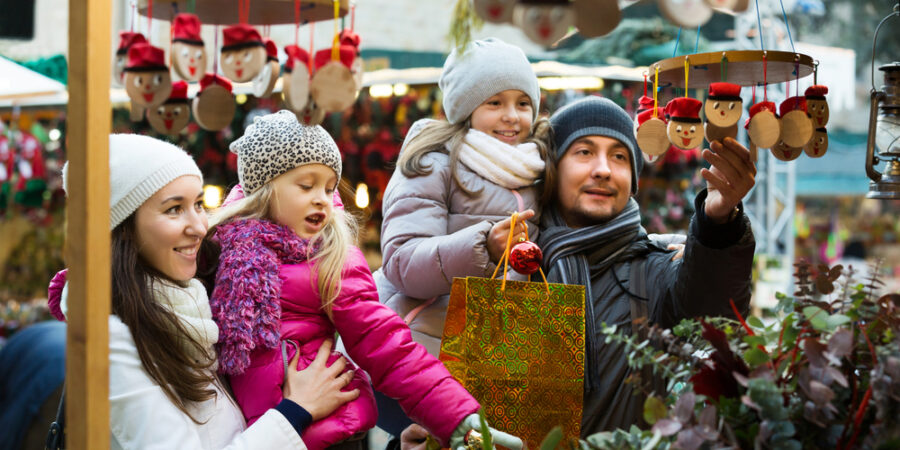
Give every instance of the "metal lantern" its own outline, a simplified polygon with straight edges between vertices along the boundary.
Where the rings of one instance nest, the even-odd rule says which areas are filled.
[[[882,199],[900,199],[900,62],[894,62],[878,68],[884,72],[884,84],[880,90],[874,90],[874,69],[870,103],[870,111],[866,157],[866,172],[871,181],[867,198]],[[883,19],[876,30],[875,39],[877,39],[878,28],[888,19],[900,15],[900,1],[892,13]],[[874,166],[885,160],[886,164],[883,173],[878,172]]]

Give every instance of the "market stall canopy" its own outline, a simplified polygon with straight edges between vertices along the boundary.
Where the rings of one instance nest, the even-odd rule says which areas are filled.
[[[0,57],[0,106],[16,103],[39,97],[52,97],[66,92],[66,85],[18,64],[4,57]]]

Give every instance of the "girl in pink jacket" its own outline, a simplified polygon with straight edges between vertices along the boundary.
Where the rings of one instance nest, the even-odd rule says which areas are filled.
[[[378,302],[376,286],[362,253],[356,246],[355,220],[331,203],[340,178],[341,160],[337,145],[322,127],[301,125],[292,112],[284,111],[257,118],[229,148],[238,155],[238,174],[245,196],[212,214],[210,234],[221,250],[211,302],[213,317],[221,329],[218,345],[220,371],[229,375],[234,394],[249,424],[282,399],[281,387],[289,360],[299,351],[298,369],[309,365],[322,341],[339,333],[349,355],[360,367],[347,389],[360,388],[360,397],[306,428],[301,437],[311,450],[322,449],[340,442],[358,438],[375,425],[377,414],[372,387],[399,401],[405,412],[432,433],[445,446],[458,444],[477,421],[478,403],[449,373],[440,362],[412,340],[408,327],[393,311]],[[494,432],[502,440],[509,436]],[[508,446],[517,447],[514,437]]]

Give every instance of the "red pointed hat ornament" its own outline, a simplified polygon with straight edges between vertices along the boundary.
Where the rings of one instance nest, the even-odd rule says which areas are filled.
[[[147,119],[153,129],[161,134],[174,135],[179,134],[188,124],[190,117],[190,107],[187,92],[188,86],[186,81],[178,81],[173,83],[172,92],[167,100],[161,105],[147,110]]]
[[[196,122],[204,129],[210,131],[218,131],[229,125],[233,119],[236,107],[232,93],[232,86],[230,81],[213,73],[207,73],[200,81],[201,90],[193,100],[192,111]]]
[[[779,140],[781,132],[781,125],[780,121],[775,114],[777,110],[774,102],[764,101],[751,106],[749,113],[749,118],[745,125],[750,139],[758,148],[767,148],[771,149]]]
[[[704,111],[707,122],[712,124],[717,127],[722,128],[730,127],[737,124],[742,114],[743,106],[742,100],[740,96],[741,90],[741,86],[735,84],[723,82],[710,83],[708,90],[709,94],[704,105]]]
[[[227,78],[236,82],[246,82],[253,79],[267,62],[267,55],[265,45],[259,33],[254,27],[243,23],[226,27],[223,31],[223,38],[224,44],[221,49],[222,56],[221,63],[222,69]]]
[[[133,103],[141,107],[148,108],[162,104],[169,96],[172,89],[171,79],[168,68],[165,64],[165,52],[161,49],[145,43],[137,43],[130,47],[128,53],[128,62],[124,70],[124,83],[126,91]]]
[[[173,68],[180,77],[189,81],[199,81],[204,75],[207,65],[207,56],[202,38],[200,34],[201,23],[197,15],[186,13],[180,13],[172,20],[172,35],[171,60]]]
[[[698,147],[702,144],[703,138],[703,133],[701,121],[699,117],[699,112],[703,105],[699,100],[688,97],[679,97],[669,101],[665,108],[665,111],[668,118],[667,133],[669,141],[676,147],[680,149],[687,150],[693,149]]]
[[[306,50],[296,45],[287,45],[284,49],[288,57],[286,62],[283,77],[283,98],[288,108],[296,113],[301,113],[307,105],[309,100],[310,82],[310,55]]]
[[[829,119],[829,108],[825,96],[828,92],[828,87],[823,85],[812,85],[805,90],[805,97],[807,101],[808,108],[808,112],[816,128],[826,127]]]
[[[653,107],[654,103],[654,99],[651,97],[645,95],[640,97],[638,101],[638,113],[649,110]]]
[[[128,60],[128,51],[131,46],[138,43],[147,43],[146,39],[142,34],[129,31],[122,31],[119,33],[120,39],[119,44],[114,58],[113,67],[113,75],[112,79],[113,83],[119,86],[122,84],[123,78],[123,71],[127,64]]]
[[[280,65],[278,59],[278,50],[277,46],[273,40],[268,38],[264,38],[267,57],[266,63],[253,80],[252,91],[253,95],[260,98],[267,97],[271,94],[277,81],[280,71]]]
[[[807,114],[807,105],[805,97],[801,96],[788,97],[779,107],[781,118],[781,127],[780,140],[790,147],[797,148],[804,147],[811,139],[814,131],[812,122]]]

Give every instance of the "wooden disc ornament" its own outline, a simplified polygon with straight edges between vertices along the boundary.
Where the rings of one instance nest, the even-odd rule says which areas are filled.
[[[325,49],[317,52],[315,58],[316,70],[310,83],[311,97],[320,108],[327,112],[337,112],[342,111],[352,106],[357,96],[356,83],[350,68],[355,57],[355,50],[352,46],[340,45],[338,52],[339,59],[334,59],[333,49]]]
[[[220,62],[224,75],[229,79],[235,82],[247,82],[252,80],[267,63],[267,55],[265,46],[259,33],[254,27],[246,24],[237,24],[224,28],[223,33],[224,44],[221,49],[221,58]]]
[[[274,41],[268,38],[264,38],[265,45],[267,56],[267,62],[253,80],[251,92],[255,97],[262,98],[270,96],[280,75],[280,66],[277,53],[277,47]]]
[[[284,50],[288,56],[282,82],[283,99],[288,108],[296,113],[300,113],[306,106],[310,96],[310,55],[306,50],[294,45],[287,45]]]
[[[355,90],[358,92],[362,87],[364,68],[359,48],[360,46],[361,40],[358,34],[349,29],[345,29],[340,34],[340,40],[341,46],[345,46],[352,47],[354,51],[354,57],[350,66],[350,70],[355,83]]]
[[[572,6],[575,16],[575,24],[581,36],[588,38],[604,36],[612,31],[617,27],[621,20],[621,12],[617,0],[575,0]]]
[[[710,142],[717,141],[721,143],[726,137],[730,137],[733,139],[737,139],[738,129],[738,124],[736,123],[727,127],[718,127],[710,122],[704,123],[706,141]]]
[[[172,31],[171,64],[177,74],[184,80],[198,82],[206,72],[207,64],[207,56],[202,38],[200,34],[201,24],[199,19],[196,15],[187,13],[180,13],[172,20]]]
[[[784,142],[779,140],[770,150],[773,156],[777,159],[784,161],[791,161],[797,159],[803,151],[803,149],[794,147],[787,146]]]
[[[570,5],[569,0],[520,0],[513,13],[513,23],[523,31],[527,37],[537,44],[548,47],[565,36],[570,27],[574,26],[576,21],[574,9]]]
[[[517,1],[515,0],[474,0],[473,5],[475,11],[484,21],[497,24],[508,23],[512,22],[513,11]]]
[[[669,139],[667,135],[667,127],[666,123],[662,118],[664,115],[664,108],[658,107],[656,116],[654,117],[652,108],[638,114],[637,123],[636,140],[639,148],[644,154],[655,157],[660,155],[666,152],[670,145]]]
[[[318,106],[311,97],[307,102],[305,108],[299,112],[294,112],[300,122],[306,125],[318,125],[323,122],[326,114],[326,111]]]
[[[748,137],[759,148],[771,148],[778,143],[781,132],[781,125],[780,121],[775,115],[776,108],[773,102],[764,101],[751,106],[749,113],[750,116],[745,127],[748,131]]]
[[[743,103],[740,95],[741,91],[741,87],[735,84],[724,82],[716,82],[709,85],[708,92],[709,94],[704,104],[704,111],[707,123],[711,124],[720,129],[726,129],[737,125],[742,114],[743,108]]]
[[[701,146],[704,135],[702,124],[699,114],[702,104],[699,100],[687,97],[679,97],[669,101],[665,109],[666,114],[669,118],[667,129],[667,134],[669,141],[676,147],[685,150],[695,149]]]
[[[115,55],[112,67],[113,67],[112,84],[118,87],[122,87],[124,79],[124,70],[128,63],[128,51],[132,45],[139,43],[147,44],[146,38],[142,34],[128,31],[121,31],[119,45]]]
[[[195,120],[201,128],[210,131],[218,131],[228,126],[232,121],[236,108],[231,84],[227,79],[209,72],[200,82],[201,90],[192,102],[192,110]]]
[[[706,0],[659,0],[657,4],[660,11],[669,21],[681,27],[690,28],[695,28],[704,24],[712,17],[713,11],[706,2]]]
[[[164,61],[165,55],[163,50],[145,43],[137,43],[130,47],[128,53],[128,63],[124,70],[124,82],[126,91],[133,104],[145,108],[150,108],[161,104],[170,96],[172,89],[172,84],[169,70]]]
[[[803,148],[803,150],[809,157],[816,158],[823,156],[826,152],[828,147],[829,141],[826,128],[822,127],[816,129],[811,140]]]
[[[182,130],[186,127],[190,119],[190,104],[187,94],[188,85],[184,80],[173,83],[172,94],[163,104],[147,110],[147,119],[153,129],[159,133],[174,136],[180,134]]]
[[[828,92],[827,86],[821,85],[813,85],[806,89],[805,94],[807,109],[815,128],[822,128],[827,125],[829,118],[829,108],[825,96]]]
[[[787,146],[795,148],[802,148],[809,142],[812,137],[814,131],[812,122],[807,114],[807,110],[806,99],[801,96],[795,96],[787,99],[780,104],[781,124],[781,131],[780,138]]]

